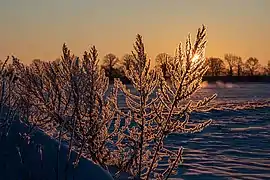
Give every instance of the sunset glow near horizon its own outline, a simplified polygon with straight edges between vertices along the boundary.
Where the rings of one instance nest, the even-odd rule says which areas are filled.
[[[40,0],[30,0],[26,1],[18,0],[6,0],[0,2],[0,59],[4,60],[7,55],[14,55],[26,63],[30,63],[33,59],[50,60],[54,60],[61,56],[61,50],[63,43],[66,43],[73,53],[77,56],[82,57],[84,51],[89,50],[91,45],[95,45],[99,51],[100,59],[107,53],[113,53],[120,58],[126,53],[130,53],[133,48],[133,44],[138,33],[142,35],[145,44],[145,48],[149,58],[154,59],[158,53],[165,52],[173,55],[177,47],[180,42],[184,42],[189,32],[194,40],[197,30],[204,23],[207,28],[207,38],[206,57],[218,57],[223,58],[225,53],[230,53],[241,56],[244,61],[249,57],[254,57],[258,58],[261,64],[266,64],[270,57],[270,0],[173,0],[168,1],[162,0],[139,0],[135,1],[119,0],[112,1],[98,0],[48,0],[44,1]]]

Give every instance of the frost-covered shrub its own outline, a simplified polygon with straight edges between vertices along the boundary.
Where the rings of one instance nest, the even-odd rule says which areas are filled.
[[[14,64],[18,78],[17,88],[17,92],[20,96],[21,112],[21,116],[33,125],[39,127],[48,134],[67,144],[69,149],[69,157],[72,149],[79,153],[78,159],[82,155],[91,159],[98,164],[105,167],[110,159],[110,152],[107,147],[107,143],[111,137],[115,132],[109,132],[108,129],[113,119],[117,116],[116,99],[116,91],[112,92],[105,100],[105,94],[108,88],[109,80],[105,76],[104,71],[99,68],[98,63],[98,54],[94,45],[89,52],[85,52],[82,60],[72,55],[65,44],[63,46],[63,55],[60,61],[48,62],[35,62],[29,66],[25,65],[14,59]]]
[[[190,35],[187,40],[184,52],[180,44],[176,54],[172,62],[168,64],[169,80],[165,80],[161,75],[160,70],[150,69],[150,62],[147,58],[144,50],[144,46],[141,35],[137,35],[137,40],[134,46],[135,52],[133,52],[134,62],[125,73],[136,91],[134,94],[127,87],[118,80],[116,84],[125,95],[126,105],[129,109],[124,118],[126,123],[122,128],[122,133],[118,135],[117,149],[114,153],[124,154],[118,164],[121,170],[126,171],[141,179],[147,179],[155,177],[155,179],[167,179],[171,174],[175,172],[179,164],[182,160],[181,156],[183,151],[182,146],[177,153],[168,149],[164,145],[165,138],[172,133],[192,133],[200,131],[211,123],[211,119],[190,128],[186,126],[189,122],[189,118],[192,111],[203,107],[216,96],[214,95],[195,104],[191,101],[187,101],[189,97],[193,94],[200,88],[200,84],[203,76],[207,70],[204,54],[206,41],[204,40],[205,36],[205,27],[198,30],[197,39],[192,47]],[[168,167],[163,171],[156,171],[160,161],[168,159]]]
[[[14,75],[14,70],[11,64],[8,64],[9,57],[8,56],[4,62],[0,61],[0,140],[7,135],[8,135],[9,129],[13,120],[14,120],[16,113],[15,115],[16,105],[16,97],[15,97],[13,92],[14,92],[16,78]]]
[[[143,179],[166,179],[176,172],[178,165],[182,160],[182,147],[176,152],[169,149],[164,145],[165,140],[170,133],[192,133],[200,131],[210,124],[212,120],[207,120],[199,124],[188,126],[191,113],[195,110],[205,110],[206,106],[216,95],[209,97],[197,102],[193,102],[188,99],[199,89],[203,76],[207,70],[207,66],[205,62],[205,42],[206,28],[199,29],[193,46],[189,35],[184,50],[180,44],[173,59],[166,64],[167,72],[166,81],[161,74],[161,69],[150,69],[150,62],[145,53],[142,36],[138,35],[134,47],[136,51],[132,52],[133,59],[125,73],[136,93],[132,93],[118,78],[114,82],[114,87],[109,91],[109,80],[98,64],[98,54],[94,45],[81,59],[72,55],[64,43],[62,60],[50,62],[34,62],[29,66],[24,65],[14,58],[13,63],[18,80],[16,90],[20,107],[21,117],[33,126],[37,126],[50,135],[58,139],[59,144],[66,143],[69,149],[68,162],[72,150],[78,151],[79,157],[83,155],[103,167],[113,166],[117,168],[116,179],[121,172],[128,172],[131,176]],[[127,111],[123,111],[117,104],[118,90],[124,94]],[[168,166],[163,170],[158,169],[160,161],[168,160]]]

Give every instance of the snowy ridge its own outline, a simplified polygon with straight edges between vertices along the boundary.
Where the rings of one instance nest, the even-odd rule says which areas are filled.
[[[35,179],[44,180],[50,180],[57,179],[57,154],[58,142],[39,130],[35,130],[31,135],[31,140],[29,141],[23,138],[23,134],[28,132],[29,128],[28,126],[18,121],[14,121],[9,130],[7,136],[3,133],[3,129],[0,129],[0,133],[2,134],[0,141],[0,180],[27,180]],[[59,155],[58,178],[60,180],[64,179],[83,180],[93,180],[97,179],[104,180],[109,180],[113,179],[110,174],[94,163],[84,158],[81,158],[78,166],[74,169],[72,164],[76,158],[77,153],[72,152],[70,162],[66,163],[68,149],[64,146],[62,146]],[[68,163],[68,169],[66,172],[65,169]],[[1,119],[2,123],[3,119]]]

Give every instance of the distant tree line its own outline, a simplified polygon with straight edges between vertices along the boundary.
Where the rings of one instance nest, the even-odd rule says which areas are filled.
[[[224,60],[220,58],[213,57],[207,58],[207,60],[209,68],[207,73],[205,74],[208,76],[263,76],[270,75],[270,61],[267,62],[269,63],[265,66],[261,65],[258,59],[254,57],[250,57],[244,61],[243,62],[242,57],[231,54],[225,54],[224,56]]]
[[[266,66],[261,65],[258,59],[254,57],[250,57],[244,61],[241,57],[233,54],[228,53],[224,55],[224,59],[216,57],[210,57],[206,59],[208,66],[208,72],[204,75],[209,77],[228,76],[270,76],[270,59]],[[101,66],[105,71],[106,76],[112,81],[115,78],[120,78],[125,81],[125,77],[124,69],[129,70],[134,63],[134,58],[133,54],[126,54],[119,58],[113,53],[108,53],[103,57]],[[168,78],[169,74],[168,71],[168,67],[173,61],[174,57],[166,53],[159,53],[155,58],[155,68],[160,68],[164,78]],[[32,62],[38,62],[41,60],[36,59]]]

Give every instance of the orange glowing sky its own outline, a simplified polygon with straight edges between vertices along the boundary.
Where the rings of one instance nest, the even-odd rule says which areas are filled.
[[[233,53],[241,57],[245,60],[251,56],[257,57],[262,64],[266,64],[270,57],[270,0],[157,0],[75,0],[6,0],[0,2],[0,59],[4,59],[8,55],[14,55],[20,58],[23,62],[28,63],[36,58],[44,60],[54,60],[60,56],[62,44],[66,42],[74,54],[79,56],[93,44],[98,48],[101,57],[110,51],[120,57],[125,53],[130,52],[137,33],[139,33],[143,36],[147,52],[150,58],[154,58],[159,52],[165,52],[173,54],[177,45],[180,41],[184,41],[189,32],[195,37],[197,29],[203,24],[207,25],[208,33],[207,39],[208,43],[206,51],[206,56],[224,57],[224,53]]]

